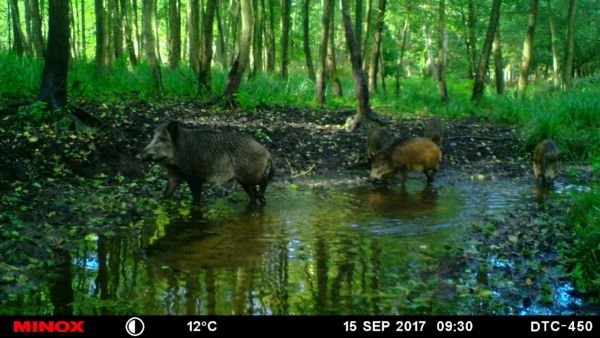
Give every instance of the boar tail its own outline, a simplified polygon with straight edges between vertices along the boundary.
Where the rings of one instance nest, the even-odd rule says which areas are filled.
[[[268,182],[272,180],[275,174],[275,167],[274,162],[272,158],[270,158],[266,168],[265,167],[265,171],[263,173],[263,181],[264,181]]]

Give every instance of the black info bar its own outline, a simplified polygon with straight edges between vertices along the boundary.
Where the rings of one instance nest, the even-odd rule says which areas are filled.
[[[335,315],[323,316],[133,316],[77,316],[71,317],[49,316],[18,316],[0,317],[0,337],[56,336],[101,337],[136,337],[165,336],[170,337],[203,336],[210,337],[239,335],[282,334],[318,335],[359,337],[370,336],[384,337],[395,336],[446,336],[450,337],[469,336],[478,336],[492,334],[526,334],[530,336],[598,336],[600,325],[600,316],[341,316]]]

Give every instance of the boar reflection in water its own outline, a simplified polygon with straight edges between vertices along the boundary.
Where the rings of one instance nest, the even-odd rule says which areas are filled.
[[[426,185],[421,191],[409,192],[404,188],[399,191],[388,189],[381,189],[371,192],[368,196],[368,200],[374,211],[386,216],[407,216],[412,217],[432,214],[438,203],[438,191],[433,185]]]
[[[264,236],[265,238],[264,225],[269,222],[262,210],[256,214],[246,211],[235,218],[222,223],[212,224],[201,223],[196,219],[184,222],[173,222],[168,225],[166,234],[146,249],[149,261],[154,263],[158,266],[166,265],[173,269],[197,272],[206,268],[247,266],[255,261],[264,253],[265,247]]]
[[[250,202],[254,203],[258,200],[265,204],[264,192],[273,176],[275,170],[272,158],[268,150],[254,139],[244,134],[203,129],[186,128],[181,126],[175,120],[158,127],[149,145],[145,147],[137,157],[142,160],[147,160],[159,162],[168,170],[168,185],[164,195],[169,199],[182,180],[187,182],[192,193],[194,203],[200,204],[202,185],[207,182],[219,185],[231,180],[239,182],[250,197]]]

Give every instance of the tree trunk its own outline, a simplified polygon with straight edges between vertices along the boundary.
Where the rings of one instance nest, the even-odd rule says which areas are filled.
[[[327,45],[327,76],[331,84],[331,90],[333,95],[338,97],[342,97],[342,87],[341,82],[338,75],[336,63],[335,48],[335,4],[331,6],[331,10],[329,24],[329,33],[328,35],[329,41]]]
[[[67,1],[61,0],[49,0],[49,17],[48,46],[46,54],[39,94],[36,100],[48,103],[50,108],[58,108],[63,107],[66,102],[67,96],[67,80],[69,53],[69,5]]]
[[[216,58],[220,64],[222,69],[226,67],[227,53],[225,39],[225,34],[223,26],[223,21],[221,15],[221,6],[222,2],[219,2],[215,11],[216,18],[217,22],[217,35]],[[263,5],[264,8],[264,2]],[[260,0],[263,1],[265,0]]]
[[[12,20],[13,38],[13,48],[15,52],[19,55],[23,55],[26,50],[26,46],[27,44],[26,39],[21,27],[20,19],[19,8],[17,0],[10,0],[10,4],[11,8],[10,8]]]
[[[438,81],[440,93],[440,97],[442,102],[448,102],[448,96],[445,77],[445,67],[446,61],[445,40],[446,36],[445,29],[445,0],[440,0],[439,5],[438,32]]]
[[[136,36],[133,32],[132,17],[132,9],[129,0],[120,0],[121,12],[123,17],[125,36],[125,40],[129,57],[130,62],[133,66],[137,64],[136,47]]]
[[[104,0],[95,0],[96,31],[96,69],[99,73],[103,73],[107,72],[109,63],[108,54],[108,42],[109,38],[108,33]]]
[[[114,42],[114,54],[115,58],[119,58],[123,57],[124,53],[124,21],[124,14],[122,10],[119,5],[118,0],[114,0],[114,18],[113,22]]]
[[[499,20],[501,0],[493,0],[492,6],[486,38],[482,49],[482,53],[476,75],[471,101],[479,101],[483,94],[488,68],[489,59],[493,44],[499,25]]]
[[[240,0],[241,6],[242,31],[239,41],[239,51],[229,73],[225,90],[224,95],[229,102],[233,102],[233,95],[238,92],[242,76],[247,67],[249,59],[251,34],[252,23],[251,16],[251,9],[250,0]]]
[[[355,14],[354,31],[357,41],[362,41],[362,22],[363,8],[362,10],[363,4],[363,0],[356,0],[355,3]]]
[[[31,24],[31,33],[29,37],[32,46],[35,53],[36,57],[40,58],[44,57],[45,49],[44,43],[42,35],[42,25],[41,21],[39,1],[37,0],[28,0],[27,3],[29,8]],[[82,21],[83,19],[83,12],[82,10]]]
[[[316,79],[315,72],[313,65],[310,44],[309,21],[310,15],[309,11],[310,7],[310,0],[303,0],[303,11],[302,13],[303,17],[302,21],[303,33],[303,46],[305,57],[306,66],[309,78],[313,81]]]
[[[407,16],[404,24],[402,36],[398,63],[398,67],[396,71],[396,76],[395,91],[396,95],[400,95],[400,78],[403,72],[404,65],[403,61],[404,57],[404,53],[406,49],[406,45],[408,40],[409,24],[409,20]]]
[[[351,20],[349,14],[349,0],[341,0],[342,7],[343,23],[347,45],[350,55],[356,95],[358,101],[357,110],[357,119],[361,119],[361,120],[370,115],[369,96],[367,84],[363,75],[363,71],[361,65],[360,45],[353,32]]]
[[[326,67],[327,47],[329,40],[328,36],[330,25],[330,16],[333,6],[333,0],[323,0],[323,8],[320,43],[319,48],[319,60],[318,71],[316,75],[315,96],[321,106],[325,103],[325,91]]]
[[[290,18],[291,0],[282,0],[281,17],[281,71],[281,76],[287,80],[288,74],[288,69],[287,71],[288,63],[288,52],[289,38]]]
[[[553,85],[554,89],[558,89],[560,85],[560,64],[557,46],[558,40],[554,23],[551,1],[547,0],[548,10],[548,15],[549,25],[551,37],[551,46],[553,61]]]
[[[504,81],[504,75],[503,68],[504,68],[501,48],[500,31],[500,26],[498,22],[498,27],[496,28],[494,40],[493,45],[493,51],[495,70],[495,75],[496,91],[498,95],[503,95],[505,86]]]
[[[72,0],[69,0],[69,12],[71,13],[70,18],[70,40],[71,58],[74,59],[79,58],[79,55],[77,41],[78,36],[77,32],[76,17],[76,7],[77,9],[76,3],[74,6]],[[33,56],[33,48],[30,42],[29,47]],[[30,21],[28,10],[26,10],[26,15]],[[31,37],[31,32],[28,27],[28,36]],[[27,4],[27,0],[24,2]]]
[[[142,34],[139,27],[139,21],[138,9],[137,0],[132,0],[132,4],[133,14],[132,13],[133,22],[134,34],[136,38],[137,44],[137,55],[141,58],[143,54],[143,46],[144,42],[142,36]]]
[[[538,0],[530,0],[530,5],[528,17],[528,25],[523,48],[522,61],[520,69],[519,77],[518,82],[518,96],[522,98],[525,94],[528,83],[528,77],[529,69],[533,51],[533,43],[535,28],[538,6]]]
[[[198,76],[199,93],[211,93],[211,74],[212,54],[213,30],[214,16],[218,0],[207,0],[206,9],[203,16],[203,31],[202,29],[203,36],[202,40],[203,46],[202,45],[203,52],[200,58],[200,64]]]
[[[200,5],[199,0],[190,0],[188,3],[188,21],[187,23],[188,27],[189,61],[190,66],[197,75],[199,71],[199,60],[200,52],[199,54],[200,42],[199,28],[200,12]]]
[[[375,27],[374,38],[371,50],[372,50],[371,62],[369,66],[368,79],[368,85],[369,91],[373,93],[377,92],[377,76],[379,63],[381,44],[381,39],[384,23],[384,19],[386,3],[386,0],[379,0],[376,16],[375,23]]]
[[[114,0],[105,0],[105,9],[106,7],[105,16],[106,24],[107,46],[107,54],[108,64],[110,65],[114,59],[115,53],[114,45],[115,47],[114,38],[114,24],[113,26],[114,18]]]
[[[87,59],[86,44],[86,35],[85,14],[85,1],[81,0],[81,11],[80,9],[81,17],[81,43],[82,47],[81,51],[82,57],[85,61]],[[39,32],[41,38],[41,32],[41,20],[40,25]],[[33,1],[37,2],[37,0],[32,0],[33,3]],[[38,13],[39,15],[39,10]],[[34,29],[35,31],[35,26]]]
[[[437,69],[435,62],[435,52],[433,46],[433,39],[431,34],[431,30],[430,25],[426,23],[423,27],[423,29],[425,40],[427,56],[427,59],[424,71],[425,74],[431,76],[436,82],[438,78]]]
[[[365,32],[363,44],[361,49],[362,53],[361,54],[364,58],[362,62],[363,73],[368,69],[369,57],[368,48],[370,39],[371,23],[372,10],[373,4],[373,0],[368,0],[367,5],[366,19],[365,26]],[[360,42],[360,40],[356,40]]]
[[[254,19],[253,22],[253,30],[252,49],[253,61],[251,74],[254,75],[262,70],[262,54],[263,50],[262,31],[263,20],[262,15],[260,0],[252,0],[253,14]]]
[[[274,24],[274,0],[267,0],[268,2],[269,14],[268,19],[269,21],[267,25],[266,35],[267,43],[266,42],[267,48],[267,72],[274,72],[275,68],[275,60],[276,50]]]
[[[180,0],[172,0],[168,2],[169,10],[169,40],[169,67],[174,70],[178,65],[181,59],[181,5]]]
[[[578,0],[570,0],[569,3],[568,21],[567,32],[567,37],[565,55],[565,60],[563,78],[565,90],[570,90],[573,86],[572,82],[573,72],[573,63],[574,45],[575,41],[574,39],[575,31],[576,15]]]
[[[238,54],[239,41],[238,40],[239,36],[238,32],[239,28],[240,12],[241,10],[239,1],[231,0],[230,19],[230,25],[229,30],[231,33],[231,58],[230,63],[233,67],[233,63]]]
[[[161,92],[163,92],[161,71],[156,52],[156,38],[155,28],[157,8],[157,0],[143,0],[142,15],[142,27],[144,39],[144,48],[147,61],[151,69],[153,82],[154,87]]]
[[[476,31],[476,15],[475,11],[474,0],[468,0],[468,11],[467,15],[468,35],[468,41],[469,63],[471,67],[469,78],[473,79],[477,70],[476,68],[477,62],[477,51],[476,44],[477,46]]]

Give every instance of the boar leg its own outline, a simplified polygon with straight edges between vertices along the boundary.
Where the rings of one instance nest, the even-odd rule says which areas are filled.
[[[201,199],[202,187],[203,182],[201,181],[189,181],[188,184],[192,193],[192,197],[193,197],[192,203],[198,205],[201,203]]]
[[[258,197],[258,193],[256,189],[255,185],[246,183],[245,184],[241,184],[243,188],[248,195],[250,199],[250,203],[253,204],[255,204]]]
[[[265,191],[269,182],[268,180],[265,180],[259,184],[258,196],[258,200],[262,203],[260,204],[266,204],[266,200],[264,196]]]
[[[174,176],[169,176],[168,179],[168,184],[166,189],[164,193],[164,197],[167,198],[171,198],[173,195],[176,189],[180,184],[180,182],[178,178]]]

